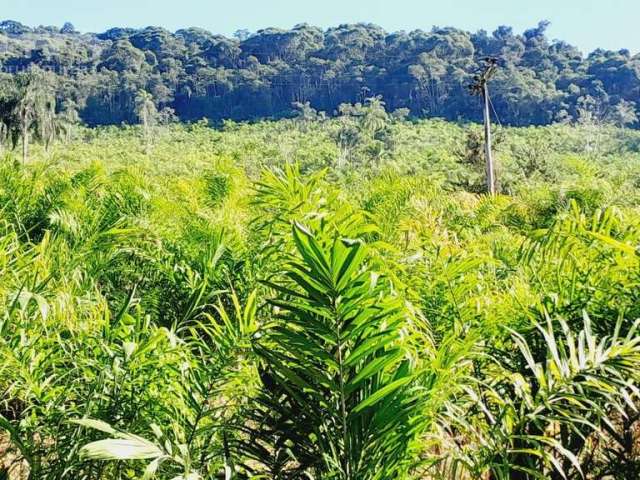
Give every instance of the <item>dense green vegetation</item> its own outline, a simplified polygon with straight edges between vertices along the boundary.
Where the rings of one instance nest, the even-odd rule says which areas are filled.
[[[343,25],[325,30],[302,24],[290,30],[266,29],[254,33],[240,32],[232,39],[193,27],[172,33],[157,26],[139,30],[117,27],[101,34],[80,34],[72,26],[31,28],[13,21],[0,22],[0,67],[7,76],[35,65],[54,74],[59,108],[75,108],[88,125],[137,123],[136,98],[142,89],[150,93],[157,109],[186,121],[235,119],[240,120],[291,116],[294,103],[298,109],[307,104],[332,116],[342,103],[361,103],[365,98],[382,95],[391,110],[407,108],[413,117],[438,117],[454,120],[481,120],[481,111],[477,100],[467,94],[467,86],[485,56],[499,57],[501,68],[493,83],[493,104],[504,125],[539,125],[557,122],[606,122],[621,125],[636,125],[640,98],[640,56],[626,51],[597,50],[586,55],[564,41],[551,41],[546,35],[547,21],[520,34],[504,25],[492,33],[435,27],[431,30],[389,33],[371,24]]]
[[[251,125],[228,122],[215,131],[206,124],[69,129],[60,142],[32,144],[26,163],[19,151],[4,151],[0,166],[0,478],[68,479],[427,479],[638,478],[638,402],[640,339],[636,329],[640,313],[640,132],[594,125],[498,129],[496,145],[500,196],[485,197],[479,127],[433,120],[411,123],[387,113],[376,99],[347,107],[337,119],[327,120],[307,108],[299,118]],[[140,115],[153,110],[143,95],[137,103]]]

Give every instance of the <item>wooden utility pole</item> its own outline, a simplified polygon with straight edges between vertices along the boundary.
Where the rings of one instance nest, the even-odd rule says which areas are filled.
[[[492,154],[492,143],[490,113],[490,99],[489,95],[488,82],[498,69],[498,59],[489,57],[485,59],[485,66],[484,70],[481,74],[474,76],[474,83],[468,87],[472,94],[482,96],[483,100],[484,135],[486,167],[486,178],[487,190],[490,195],[495,195],[496,189],[495,167]]]

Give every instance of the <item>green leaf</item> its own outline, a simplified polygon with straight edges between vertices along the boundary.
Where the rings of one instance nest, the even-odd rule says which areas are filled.
[[[76,424],[96,430],[101,431],[108,434],[114,435],[118,433],[112,426],[105,422],[99,420],[87,419],[75,419],[70,422]]]
[[[143,475],[141,480],[150,480],[156,475],[158,468],[159,470],[160,465],[164,459],[160,457],[154,460],[148,464]]]
[[[384,355],[376,358],[370,362],[351,380],[347,386],[347,390],[350,392],[354,390],[360,382],[378,373],[396,362],[404,356],[404,352],[400,348],[391,350]]]
[[[129,439],[112,439],[102,440],[90,443],[84,446],[80,451],[83,456],[90,459],[101,460],[127,460],[156,459],[164,455],[163,451],[153,444],[142,439],[127,438]]]
[[[354,413],[358,413],[365,409],[374,405],[385,398],[392,393],[411,382],[415,378],[412,376],[408,376],[397,380],[383,387],[361,402],[353,409]]]

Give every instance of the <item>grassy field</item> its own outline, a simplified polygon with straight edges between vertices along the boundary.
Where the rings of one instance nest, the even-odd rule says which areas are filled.
[[[499,196],[485,196],[480,127],[439,122],[337,120],[233,123],[214,130],[203,123],[154,128],[152,136],[135,127],[76,130],[69,142],[34,148],[26,165],[11,151],[0,161],[0,433],[0,478],[64,479],[325,479],[370,480],[414,479],[639,478],[640,464],[637,413],[640,373],[640,254],[640,131],[590,127],[499,128],[496,137]]]

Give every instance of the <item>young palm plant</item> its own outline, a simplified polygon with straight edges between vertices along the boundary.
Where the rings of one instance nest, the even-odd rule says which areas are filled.
[[[231,297],[233,309],[230,315],[220,302],[215,309],[215,315],[204,313],[188,321],[178,329],[174,338],[182,352],[180,382],[171,384],[170,401],[163,405],[163,414],[157,417],[158,422],[147,425],[153,436],[153,440],[118,429],[107,423],[89,418],[74,420],[77,425],[109,434],[109,438],[99,440],[83,445],[79,452],[84,459],[107,461],[149,460],[141,477],[147,480],[155,477],[188,480],[223,478],[236,478],[235,460],[231,445],[240,429],[238,424],[243,422],[246,399],[251,398],[257,376],[251,353],[251,339],[257,328],[255,295],[250,295],[245,306],[241,307],[234,293]],[[136,355],[137,345],[130,345],[132,355]]]
[[[271,301],[275,316],[264,328],[254,347],[263,362],[261,373],[263,390],[258,400],[261,407],[254,411],[247,426],[249,437],[243,446],[246,454],[266,467],[270,478],[286,479],[305,478],[368,480],[402,478],[410,465],[410,445],[419,430],[414,414],[420,397],[414,383],[417,375],[405,344],[412,318],[401,297],[394,295],[389,281],[376,273],[369,265],[367,247],[364,242],[321,231],[313,233],[301,224],[295,224],[292,230],[297,252],[287,266],[284,281],[268,284],[280,295]]]

